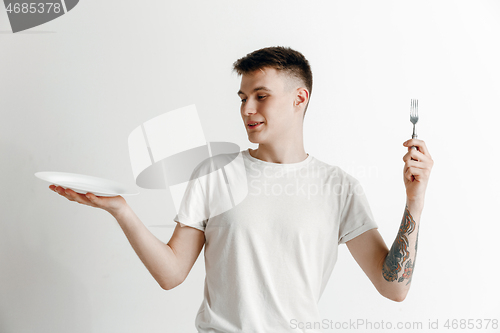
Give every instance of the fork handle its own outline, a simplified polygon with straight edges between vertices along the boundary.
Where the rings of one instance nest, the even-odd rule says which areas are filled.
[[[413,134],[412,137],[412,139],[416,139],[419,137],[415,134]],[[416,146],[412,146],[411,149],[415,150],[419,150],[418,149]],[[413,160],[416,160],[412,158],[410,158]]]

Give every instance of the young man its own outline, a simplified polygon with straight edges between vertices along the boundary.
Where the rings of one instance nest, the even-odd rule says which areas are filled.
[[[415,260],[420,216],[423,208],[425,192],[433,162],[423,141],[412,139],[402,144],[409,149],[404,156],[404,181],[406,188],[406,205],[396,239],[389,250],[380,235],[359,182],[339,168],[320,161],[306,153],[303,146],[303,121],[312,89],[312,75],[308,62],[301,53],[285,47],[259,49],[234,63],[234,68],[242,77],[239,95],[241,99],[241,115],[250,141],[259,144],[256,150],[247,149],[238,154],[244,162],[248,189],[246,198],[230,210],[206,219],[198,219],[211,208],[209,201],[217,203],[218,198],[214,189],[225,180],[215,174],[189,184],[179,212],[174,220],[178,223],[170,240],[166,245],[153,236],[137,217],[122,197],[104,198],[91,194],[83,195],[57,187],[50,187],[70,200],[107,210],[116,218],[136,252],[163,289],[171,289],[183,282],[205,244],[206,273],[204,299],[196,318],[197,332],[296,332],[292,322],[320,322],[317,304],[335,265],[338,244],[346,243],[354,258],[382,295],[395,301],[402,301],[408,292]],[[230,153],[215,157],[221,159],[235,159]],[[207,165],[204,161],[195,172]]]

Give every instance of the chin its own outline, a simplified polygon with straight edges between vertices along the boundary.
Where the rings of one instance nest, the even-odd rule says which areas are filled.
[[[268,139],[266,135],[263,135],[263,133],[247,133],[248,139],[251,143],[260,144],[264,143],[264,141],[268,141]]]

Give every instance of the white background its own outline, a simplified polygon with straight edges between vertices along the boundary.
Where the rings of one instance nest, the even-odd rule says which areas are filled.
[[[1,333],[43,332],[195,332],[194,320],[203,296],[204,267],[203,252],[184,283],[171,291],[162,291],[140,261],[110,214],[65,200],[48,189],[49,184],[34,177],[36,171],[74,172],[107,178],[134,185],[127,148],[127,135],[144,121],[179,107],[196,104],[208,141],[233,141],[243,149],[256,146],[248,142],[239,113],[239,78],[230,70],[233,61],[256,49],[280,44],[301,51],[310,61],[314,75],[312,99],[305,120],[305,150],[326,163],[339,165],[361,181],[384,239],[391,246],[404,212],[405,194],[402,173],[403,142],[411,137],[409,110],[411,97],[419,100],[418,138],[425,140],[435,163],[428,187],[420,234],[418,259],[410,293],[405,301],[399,304],[381,297],[342,245],[338,263],[320,303],[323,318],[341,323],[363,319],[373,323],[422,322],[424,329],[438,319],[441,330],[447,319],[500,319],[498,272],[499,195],[497,134],[500,123],[500,1],[155,1],[151,2],[83,0],[65,16],[22,33],[12,34],[4,7],[0,8],[0,323]],[[126,199],[144,223],[165,243],[173,232],[175,209],[169,192],[140,189],[141,195]]]

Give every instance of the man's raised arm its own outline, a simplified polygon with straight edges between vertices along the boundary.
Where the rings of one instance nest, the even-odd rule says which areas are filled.
[[[412,139],[402,144],[408,148],[408,153],[402,158],[405,163],[404,170],[404,180],[407,197],[406,205],[401,223],[395,240],[390,250],[388,249],[377,229],[370,230],[351,240],[346,243],[352,255],[380,293],[391,300],[398,301],[404,300],[410,287],[418,245],[418,234],[421,214],[423,209],[425,193],[431,170],[433,165],[433,161],[423,140]],[[411,149],[412,146],[417,146],[418,150]]]

